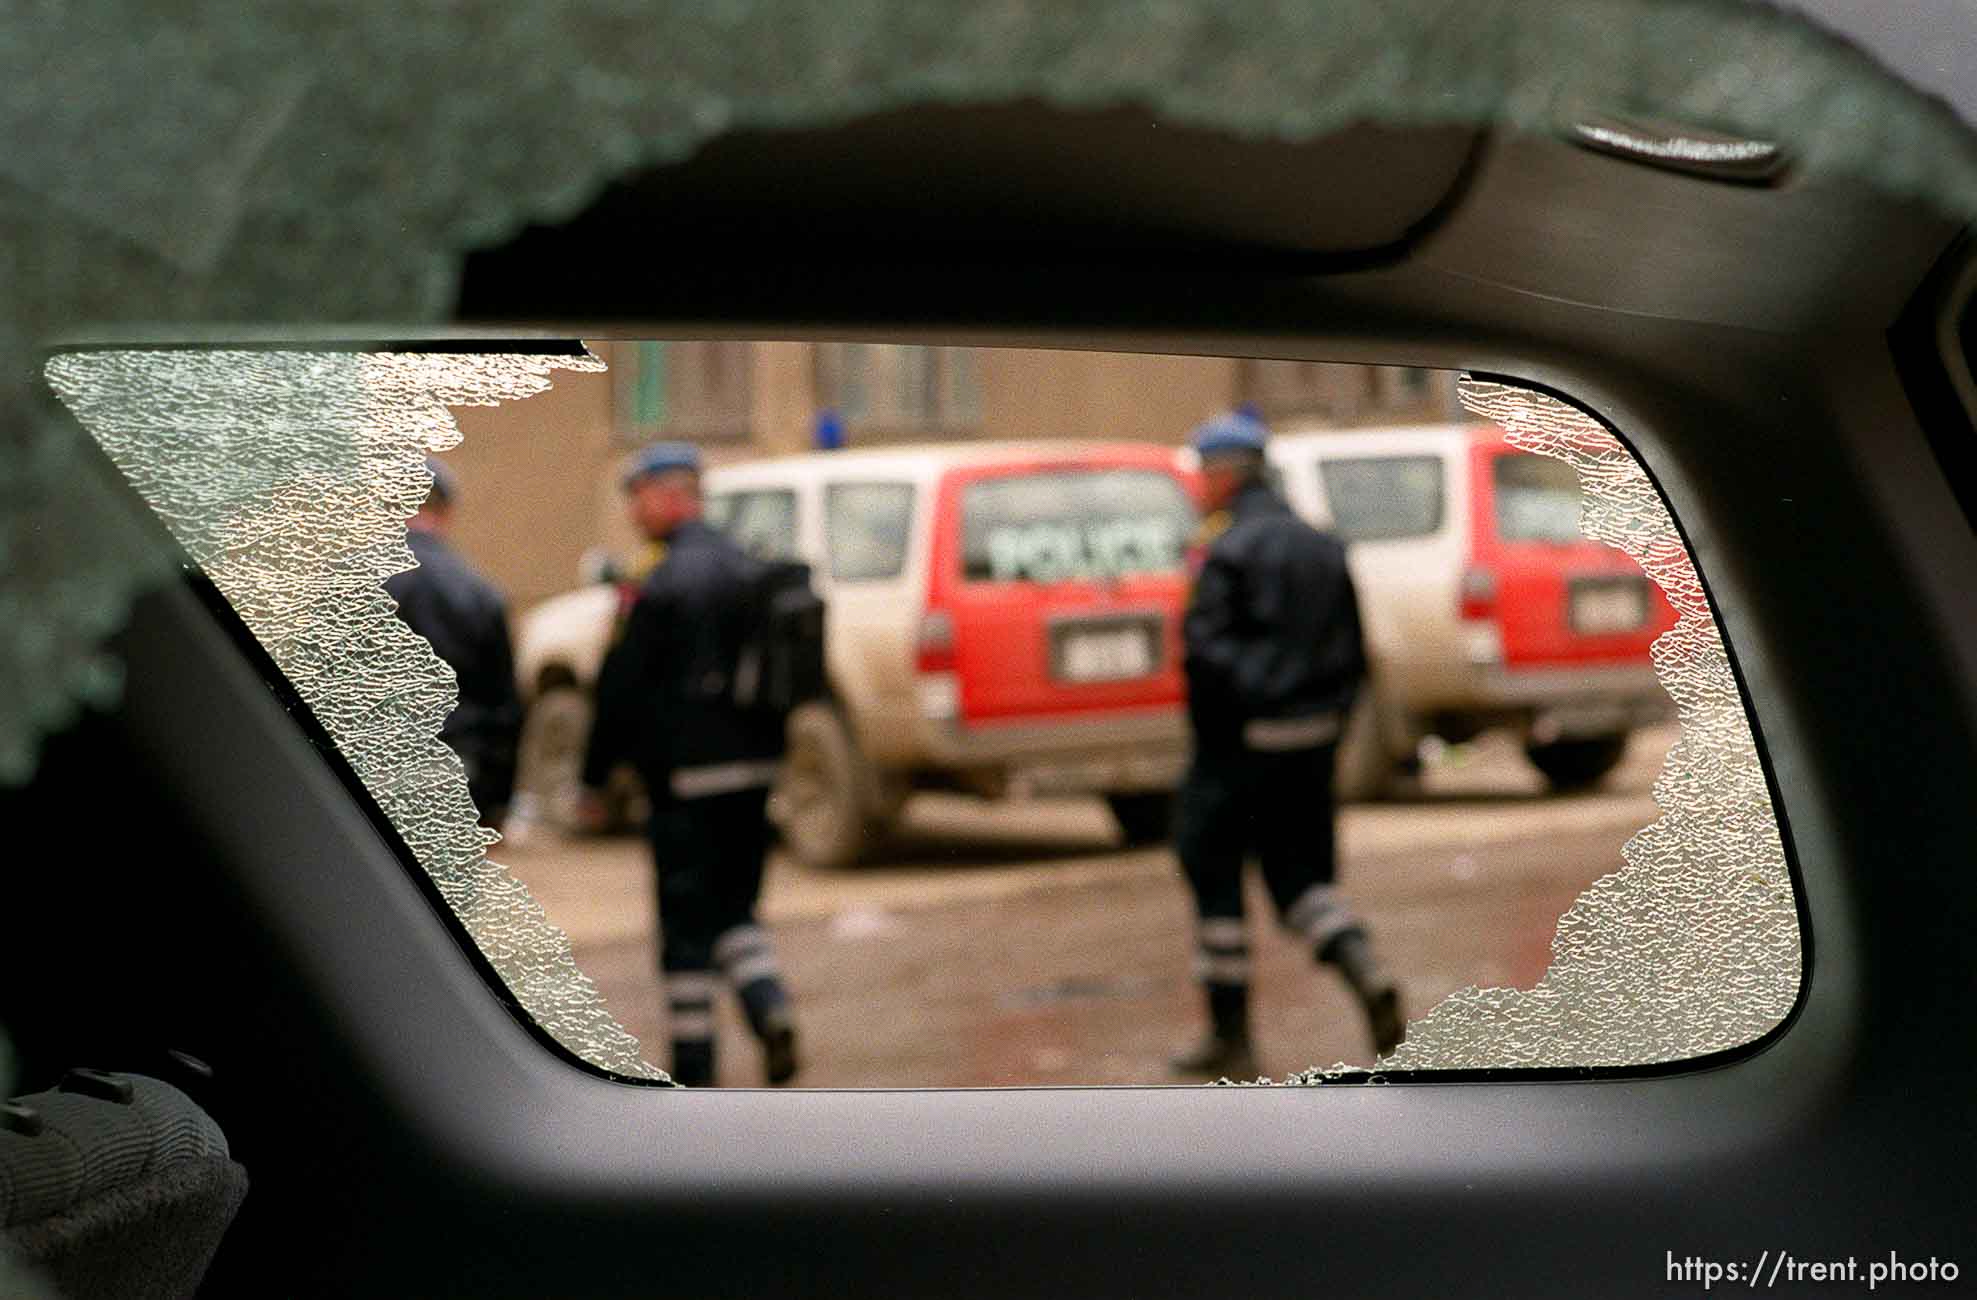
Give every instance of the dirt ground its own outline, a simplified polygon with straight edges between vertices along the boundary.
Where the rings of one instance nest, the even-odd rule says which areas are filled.
[[[991,805],[930,795],[910,805],[901,832],[875,862],[841,872],[814,872],[779,856],[771,864],[759,916],[772,928],[798,1015],[804,1068],[797,1083],[812,1087],[1015,1086],[1176,1082],[1165,1059],[1201,1029],[1200,994],[1190,978],[1192,916],[1177,867],[1168,849],[1122,850],[1102,803],[1084,799]],[[1623,842],[1658,815],[1650,791],[1674,728],[1637,734],[1623,765],[1594,793],[1551,797],[1510,744],[1488,736],[1431,764],[1417,800],[1349,808],[1341,815],[1341,884],[1367,921],[1384,960],[1399,978],[1410,1015],[1471,984],[1529,986],[1545,971],[1557,918],[1594,879],[1620,867]],[[524,828],[492,853],[530,886],[574,942],[579,962],[656,1065],[668,1062],[649,853],[638,837],[574,840]],[[1274,1074],[1338,1062],[1370,1063],[1365,1026],[1342,984],[1277,927],[1259,882],[1251,879],[1249,920],[1256,967],[1253,1014],[1262,1068]],[[731,1000],[721,1008],[720,1081],[729,1087],[759,1084],[759,1057]]]

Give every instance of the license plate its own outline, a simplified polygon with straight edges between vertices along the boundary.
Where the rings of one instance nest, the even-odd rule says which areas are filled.
[[[1573,631],[1585,635],[1612,635],[1636,631],[1646,623],[1648,609],[1646,584],[1637,580],[1583,582],[1574,583],[1571,593],[1569,616]]]
[[[1101,628],[1062,630],[1057,638],[1056,675],[1067,682],[1084,683],[1123,680],[1152,675],[1156,667],[1152,631],[1143,625],[1115,626]]]

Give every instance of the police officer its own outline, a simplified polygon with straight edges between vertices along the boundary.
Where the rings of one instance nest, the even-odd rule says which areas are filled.
[[[600,816],[600,789],[617,763],[632,761],[645,781],[652,807],[649,829],[658,882],[661,952],[676,1082],[710,1086],[715,1079],[714,1002],[722,977],[737,991],[752,1030],[762,1044],[768,1083],[785,1084],[797,1071],[794,1024],[769,935],[753,919],[771,835],[765,805],[785,746],[782,720],[742,710],[735,702],[732,680],[748,628],[748,603],[758,564],[703,520],[697,448],[669,442],[642,451],[624,480],[630,517],[643,534],[662,548],[599,675],[595,718],[583,769],[587,821]]]
[[[1184,624],[1185,664],[1194,755],[1180,793],[1175,845],[1198,912],[1196,973],[1205,990],[1210,1027],[1200,1045],[1172,1062],[1178,1073],[1247,1077],[1257,1073],[1248,1026],[1249,949],[1245,930],[1242,881],[1244,860],[1253,852],[1283,925],[1345,978],[1363,1006],[1377,1053],[1385,1054],[1401,1042],[1404,1025],[1396,986],[1374,959],[1366,929],[1337,891],[1333,786],[1335,753],[1347,714],[1366,668],[1356,599],[1339,540],[1302,522],[1266,480],[1263,424],[1241,412],[1208,421],[1192,437],[1203,470],[1206,544]]]
[[[387,577],[385,587],[398,604],[398,614],[457,674],[459,704],[442,724],[441,739],[459,755],[466,772],[470,792],[484,825],[499,829],[513,795],[517,749],[523,713],[516,685],[506,606],[498,591],[452,548],[447,539],[459,493],[458,480],[446,466],[429,458],[426,466],[434,478],[426,501],[408,524],[408,542],[418,567]]]

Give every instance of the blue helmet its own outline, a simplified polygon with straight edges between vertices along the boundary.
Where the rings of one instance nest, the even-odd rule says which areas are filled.
[[[1198,426],[1191,435],[1191,444],[1197,454],[1204,458],[1234,452],[1262,454],[1267,438],[1267,429],[1255,415],[1244,409],[1212,418]]]
[[[458,478],[452,469],[433,457],[427,457],[424,465],[433,478],[427,499],[428,503],[443,506],[450,506],[459,500],[460,491]]]
[[[659,442],[642,449],[634,458],[622,481],[623,488],[629,489],[644,477],[679,470],[699,471],[701,467],[698,446],[688,442]]]

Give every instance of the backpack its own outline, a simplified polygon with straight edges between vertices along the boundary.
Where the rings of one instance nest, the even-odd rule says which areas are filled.
[[[812,590],[810,566],[796,561],[760,561],[748,593],[742,643],[732,684],[735,707],[746,713],[782,718],[803,703],[827,696],[824,629],[826,603]]]

